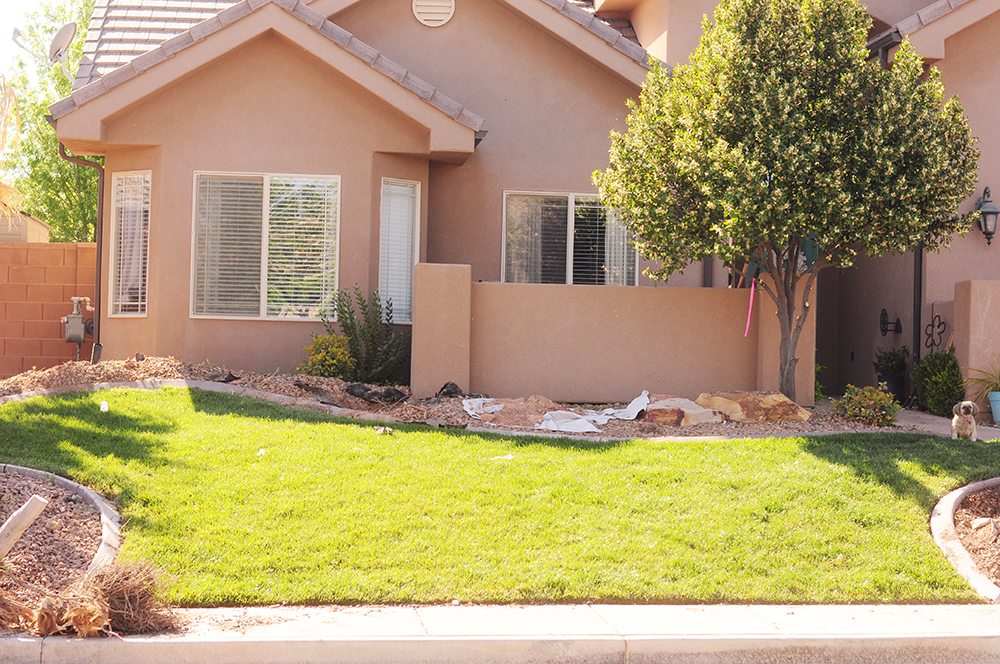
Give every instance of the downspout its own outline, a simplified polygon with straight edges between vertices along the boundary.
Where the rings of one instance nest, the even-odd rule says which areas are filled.
[[[914,251],[913,286],[913,298],[912,361],[911,370],[921,358],[921,336],[923,284],[924,249],[922,243],[917,245]]]
[[[101,334],[102,272],[101,268],[103,239],[103,207],[105,170],[100,163],[69,154],[60,140],[59,145],[59,155],[68,162],[97,171],[98,182],[97,216],[95,224],[95,234],[96,248],[94,306],[93,346],[91,362],[95,364],[100,361],[102,351]]]

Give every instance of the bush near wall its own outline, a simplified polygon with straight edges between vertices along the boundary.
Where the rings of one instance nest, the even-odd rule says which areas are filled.
[[[70,296],[94,297],[96,250],[92,243],[5,243],[0,246],[0,377],[7,377],[35,367],[44,368],[62,363],[73,358],[75,346],[64,341],[61,318],[71,312]],[[87,343],[82,351],[89,358],[90,349]]]

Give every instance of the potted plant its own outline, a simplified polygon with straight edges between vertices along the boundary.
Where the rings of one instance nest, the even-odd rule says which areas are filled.
[[[909,348],[905,345],[897,349],[883,350],[877,350],[873,364],[879,382],[886,384],[888,392],[894,396],[898,403],[902,404],[905,400],[905,379],[907,360],[909,353]]]
[[[967,385],[971,388],[978,388],[977,392],[974,398],[978,401],[988,399],[995,424],[1000,424],[1000,365],[989,371],[977,369],[973,369],[969,372],[975,375],[967,379]]]

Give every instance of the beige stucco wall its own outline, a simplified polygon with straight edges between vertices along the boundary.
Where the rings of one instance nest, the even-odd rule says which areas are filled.
[[[701,26],[704,16],[712,17],[717,4],[717,0],[639,0],[630,11],[629,15],[639,41],[653,56],[670,65],[687,62],[690,54],[698,44],[701,34]]]
[[[149,310],[147,318],[105,318],[102,339],[109,357],[123,357],[136,352],[221,361],[236,367],[260,370],[293,369],[304,359],[304,348],[319,325],[311,322],[192,319],[189,315],[194,171],[257,172],[341,175],[341,195],[339,283],[346,288],[358,283],[365,292],[377,287],[379,189],[382,176],[418,180],[426,191],[427,159],[390,153],[418,153],[426,149],[426,132],[358,86],[279,37],[267,35],[223,57],[153,97],[115,116],[106,126],[108,184],[104,206],[110,217],[112,173],[119,171],[152,170],[149,279]],[[103,264],[108,265],[110,247],[106,245]],[[427,236],[424,213],[421,237]]]
[[[29,215],[19,213],[8,219],[0,215],[0,243],[17,242],[40,243],[49,242],[49,227],[39,220]]]
[[[427,28],[413,19],[410,0],[384,0],[360,3],[331,19],[386,54],[485,118],[487,135],[465,165],[430,164],[428,261],[470,264],[476,280],[500,280],[501,260],[503,191],[510,190],[595,193],[591,172],[607,166],[610,129],[624,129],[625,99],[638,94],[638,89],[533,22],[513,12],[505,3],[489,0],[460,3],[452,20],[441,28]]]
[[[955,346],[956,356],[965,378],[981,376],[977,372],[994,373],[1000,366],[1000,337],[997,333],[1000,328],[1000,281],[963,281],[955,284],[954,317],[956,322]],[[980,389],[970,385],[968,392],[970,398],[978,393]],[[982,405],[987,406],[988,402],[982,401]]]
[[[446,381],[455,381],[465,390],[499,396],[541,395],[567,402],[625,402],[643,390],[694,398],[703,391],[777,389],[778,337],[775,309],[765,295],[759,293],[748,337],[744,337],[749,290],[471,283],[468,265],[420,264],[415,272],[415,299],[418,307],[413,332],[412,388],[416,397],[433,395]],[[812,405],[815,318],[806,325],[798,351],[797,390],[800,403]]]

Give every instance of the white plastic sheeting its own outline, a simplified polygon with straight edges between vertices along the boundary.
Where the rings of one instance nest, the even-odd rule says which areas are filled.
[[[623,409],[608,408],[601,411],[587,411],[582,414],[563,410],[546,412],[542,421],[536,428],[569,433],[599,433],[598,425],[604,425],[612,419],[633,420],[649,405],[649,391],[643,390],[641,394],[635,398]]]

